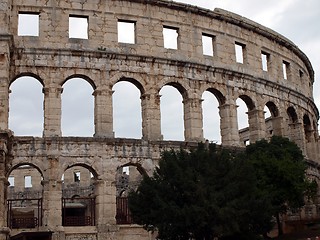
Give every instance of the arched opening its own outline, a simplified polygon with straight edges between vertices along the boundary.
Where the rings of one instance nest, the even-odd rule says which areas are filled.
[[[305,140],[308,142],[310,142],[312,137],[312,126],[309,116],[305,114],[303,117],[303,124],[304,128]]]
[[[43,87],[39,80],[33,77],[25,76],[16,79],[10,86],[9,109],[9,129],[13,130],[15,135],[20,136],[35,136],[39,137],[42,136],[43,130],[44,118],[43,103],[44,97],[42,91]]]
[[[216,95],[214,91],[209,89],[202,94],[202,99],[203,99],[202,103],[203,119],[203,128],[204,138],[210,140],[208,141],[220,144],[221,144],[221,138],[220,123],[219,106],[219,102]]]
[[[166,85],[161,88],[160,93],[161,97],[160,100],[161,122],[161,130],[164,140],[175,140],[182,141],[185,139],[184,134],[184,121],[183,98],[181,92],[174,86],[170,85]]]
[[[292,124],[297,123],[298,119],[297,113],[296,112],[294,108],[292,107],[288,107],[287,112],[289,119],[289,124]]]
[[[141,106],[141,102],[140,95],[141,97],[141,92],[137,86],[132,82],[128,80],[124,79],[116,83],[113,87],[113,116],[113,128],[116,137],[130,138],[134,138],[139,139],[142,137],[142,121]]]
[[[247,111],[248,113],[248,108],[246,103],[244,99],[241,97],[239,97],[236,101],[237,107],[238,105],[237,112],[237,117],[238,125],[240,140],[241,144],[246,145],[250,144],[250,140],[249,121],[248,116]]]
[[[278,117],[279,113],[278,114],[278,109],[274,103],[269,101],[270,102],[267,102],[264,108],[264,113],[266,129],[266,136],[267,138],[271,138],[274,135],[281,135],[281,126],[281,122],[277,122],[276,118]]]
[[[94,133],[94,98],[92,94],[93,90],[92,87],[85,79],[76,77],[68,79],[63,85],[63,90],[61,98],[62,100],[62,113],[61,120],[62,136],[71,136],[92,137]]]
[[[96,174],[87,168],[81,165],[76,165],[67,169],[62,176],[62,226],[95,226],[95,186]]]
[[[7,189],[8,222],[8,226],[13,229],[30,228],[36,228],[42,226],[42,221],[43,213],[42,204],[43,188],[42,184],[43,177],[41,173],[34,166],[25,164],[26,165],[20,165],[14,168],[10,173],[8,177],[9,185]]]
[[[287,124],[288,134],[288,138],[293,141],[300,137],[296,137],[300,135],[299,132],[299,128],[297,124],[298,122],[298,117],[296,111],[294,107],[291,106],[287,108],[287,113],[288,117],[287,121],[288,125]]]
[[[116,176],[116,207],[117,205],[116,212],[117,210],[116,216],[116,220],[117,224],[131,224],[133,223],[129,209],[128,204],[128,193],[131,191],[135,191],[138,187],[143,177],[144,170],[140,166],[128,164],[122,166],[117,169]]]

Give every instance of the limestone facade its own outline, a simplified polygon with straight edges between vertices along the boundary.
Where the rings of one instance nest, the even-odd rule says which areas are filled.
[[[52,232],[52,239],[151,239],[155,237],[136,225],[117,224],[117,171],[125,166],[133,166],[141,172],[152,174],[162,151],[166,149],[194,146],[198,141],[204,141],[201,102],[202,93],[209,90],[219,101],[220,126],[222,145],[240,147],[247,141],[254,142],[273,134],[287,136],[299,145],[310,163],[309,175],[319,179],[319,149],[317,127],[319,113],[313,100],[312,91],[314,80],[314,71],[308,58],[294,43],[275,32],[243,17],[220,9],[212,11],[170,1],[160,0],[143,1],[139,0],[89,1],[78,0],[60,1],[34,0],[1,0],[0,7],[0,123],[1,136],[0,149],[1,153],[0,170],[0,212],[9,213],[6,201],[10,195],[7,191],[8,179],[16,171],[27,165],[33,167],[39,175],[42,206],[40,215],[41,223],[31,231]],[[15,137],[8,127],[9,99],[9,85],[21,76],[33,76],[43,85],[44,103],[44,122],[43,137]],[[74,77],[81,77],[91,84],[95,101],[94,115],[95,123],[95,134],[92,138],[61,137],[61,94],[64,83]],[[84,168],[90,172],[87,186],[94,186],[89,197],[94,198],[94,225],[77,227],[63,226],[63,200],[64,178],[68,170],[75,167]],[[129,81],[137,87],[141,94],[142,124],[142,139],[124,139],[114,138],[112,108],[112,88],[118,81]],[[185,142],[162,141],[159,90],[166,85],[170,85],[178,89],[183,98],[184,110]],[[24,14],[37,16],[39,29],[32,37],[18,34],[19,16]],[[69,37],[69,21],[72,17],[86,20],[87,38]],[[238,130],[236,101],[240,97],[248,106],[249,129]],[[118,42],[118,21],[134,25],[134,36],[131,43]],[[8,213],[0,216],[0,239],[17,234],[22,230],[8,228]],[[178,32],[176,49],[165,48],[163,32],[164,27]],[[213,53],[208,55],[203,54],[203,36],[212,40]],[[263,109],[267,106],[272,116],[265,122]],[[74,180],[77,173],[76,169],[68,178]],[[239,60],[235,48],[240,48],[242,52]],[[263,69],[262,57],[266,59],[267,69]]]

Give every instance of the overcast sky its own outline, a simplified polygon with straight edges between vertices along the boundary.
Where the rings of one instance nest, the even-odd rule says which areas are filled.
[[[278,32],[294,42],[309,58],[315,71],[314,98],[319,109],[320,103],[320,80],[318,76],[320,72],[320,0],[270,0],[266,1],[248,0],[180,0],[179,2],[195,5],[212,10],[217,7],[236,13],[257,22]],[[10,98],[10,112],[9,127],[18,135],[42,136],[43,124],[43,115],[42,111],[43,101],[42,86],[33,79],[22,78],[12,84]],[[91,86],[82,80],[72,79],[64,85],[62,97],[62,130],[63,136],[92,136],[94,132],[93,117],[93,99]],[[129,83],[122,82],[115,85],[113,98],[114,106],[114,131],[116,137],[141,138],[141,112],[140,93],[134,86]],[[182,97],[175,88],[166,87],[161,90],[161,110],[162,132],[164,139],[177,140],[184,140],[183,131],[183,116]],[[215,142],[220,142],[218,103],[212,94],[205,93],[203,97],[204,133],[205,138]],[[240,128],[247,126],[247,121],[244,104],[239,101],[239,124]]]

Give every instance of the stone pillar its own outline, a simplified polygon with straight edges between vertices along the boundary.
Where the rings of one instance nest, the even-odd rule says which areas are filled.
[[[104,88],[102,89],[96,89],[93,94],[95,98],[94,117],[95,128],[95,132],[94,136],[97,137],[107,137],[112,138],[114,137],[113,126],[113,116],[112,101],[112,97],[113,91],[109,89]]]
[[[43,88],[44,98],[44,128],[43,135],[44,137],[61,136],[61,98],[62,88],[59,86],[51,86]]]
[[[61,231],[62,225],[62,181],[57,179],[57,174],[59,165],[59,161],[57,157],[53,156],[48,156],[48,168],[45,178],[42,182],[43,186],[43,228],[47,230],[51,230],[52,231],[57,232]]]
[[[118,227],[116,224],[116,188],[115,184],[114,179],[112,181],[100,180],[96,180],[95,184],[96,206],[96,224],[98,232],[98,238],[105,239],[110,239],[110,236],[114,235],[118,231]]]
[[[266,133],[265,124],[264,111],[262,110],[255,109],[247,112],[248,116],[250,136],[250,143],[254,143],[259,140],[264,139],[266,135],[264,134]]]
[[[0,33],[0,129],[3,130],[7,130],[8,128],[9,106],[9,93],[10,73],[10,48],[12,40],[12,37],[8,35],[1,35]],[[0,17],[1,15],[1,9],[0,10]],[[3,22],[1,19],[0,24]],[[0,31],[2,30],[0,26]],[[1,7],[1,3],[0,6]]]
[[[273,135],[279,136],[283,136],[283,117],[279,117],[281,116],[277,117],[273,117],[271,118],[273,131]]]
[[[290,140],[295,142],[300,148],[305,156],[306,154],[306,143],[304,133],[304,128],[302,123],[300,122],[296,122],[298,123],[290,123],[289,126],[290,131],[289,134],[289,138]]]
[[[183,100],[184,108],[184,117],[185,137],[185,141],[195,141],[199,142],[204,141],[203,132],[203,123],[202,108],[201,104],[202,100],[197,98],[191,98]]]
[[[220,123],[221,141],[223,146],[238,146],[240,145],[240,141],[238,125],[237,114],[237,105],[233,104],[225,104],[219,106]]]
[[[157,93],[151,93],[149,94],[144,94],[141,96],[142,112],[142,138],[145,140],[161,140],[164,138],[161,134],[161,122],[160,101],[160,95]]]
[[[9,153],[8,152],[8,145],[12,143],[10,143],[10,138],[12,133],[8,131],[1,131],[0,134],[0,213],[1,211],[0,218],[0,240],[6,240],[10,232],[10,230],[7,226],[7,189],[8,185],[7,176],[7,171],[6,167]]]

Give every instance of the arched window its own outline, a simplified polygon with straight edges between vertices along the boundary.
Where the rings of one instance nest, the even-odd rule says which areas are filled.
[[[203,99],[202,103],[203,119],[203,128],[204,138],[215,143],[221,143],[220,121],[219,108],[219,103],[217,99],[214,94],[209,91],[205,91],[202,95],[202,99]]]
[[[184,141],[184,116],[183,109],[182,96],[180,92],[176,88],[172,86],[166,85],[160,91],[161,98],[160,99],[161,121],[161,130],[164,140],[175,140]]]
[[[9,185],[7,189],[8,222],[8,227],[16,229],[23,228],[36,228],[42,225],[42,220],[43,212],[42,205],[43,187],[41,183],[43,179],[42,175],[35,166],[27,165],[20,165],[10,172],[8,179]]]
[[[142,136],[142,123],[140,91],[134,84],[128,81],[124,80],[116,83],[113,87],[113,123],[113,128],[115,133],[115,137],[132,138],[140,139]]]
[[[43,86],[38,80],[32,77],[19,77],[11,84],[10,89],[11,92],[9,98],[9,129],[13,130],[15,135],[26,136],[42,136],[43,130],[44,113],[43,112],[43,95],[42,90]]]
[[[62,226],[95,226],[95,178],[96,173],[91,172],[88,168],[81,166],[76,165],[69,168],[65,171],[62,177]]]
[[[94,133],[94,98],[92,95],[93,89],[91,85],[85,80],[81,78],[72,78],[63,83],[62,102],[62,115],[61,119],[62,133],[63,136],[73,136],[92,137]]]

